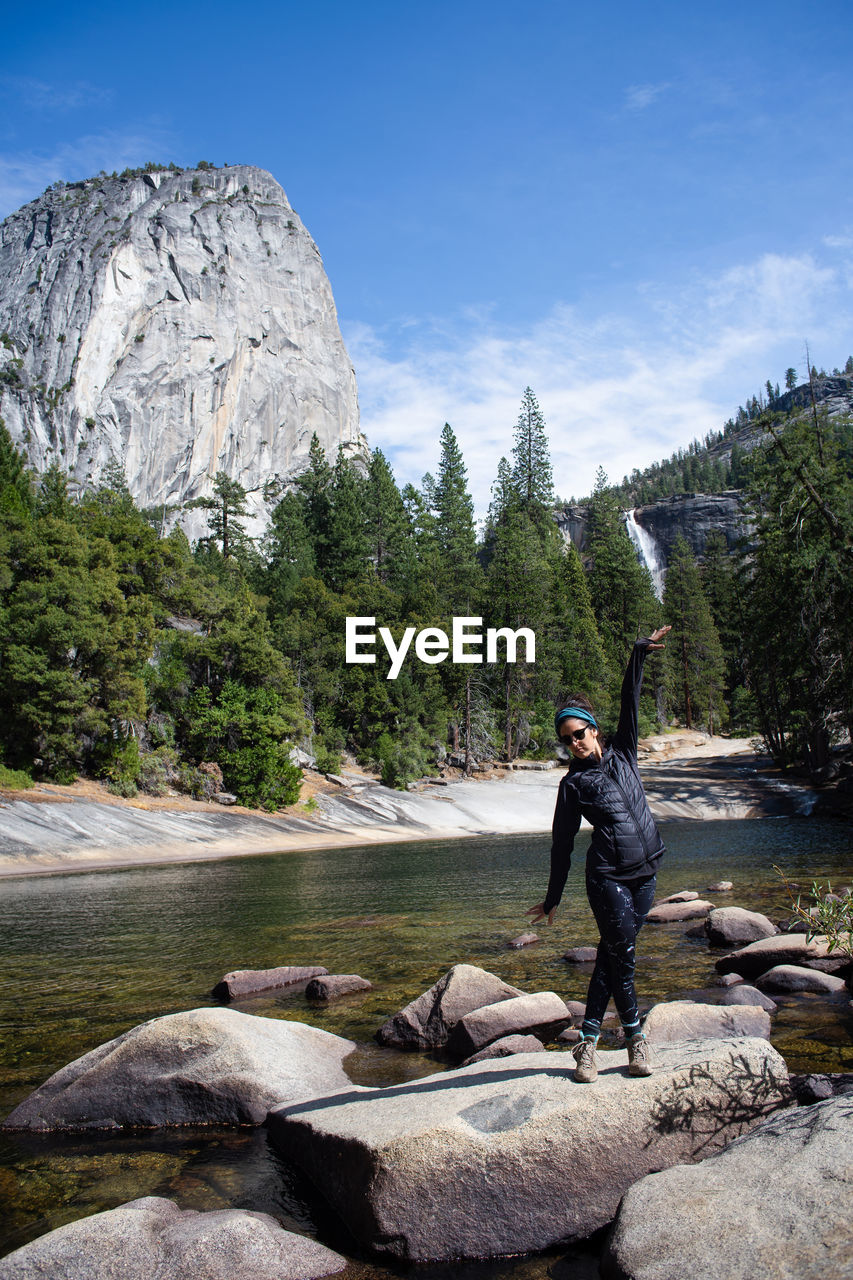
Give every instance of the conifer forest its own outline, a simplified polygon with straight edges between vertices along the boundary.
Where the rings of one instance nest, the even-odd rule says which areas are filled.
[[[554,757],[554,706],[575,692],[586,692],[611,730],[626,657],[635,638],[666,622],[672,625],[665,653],[650,658],[641,709],[641,736],[672,724],[759,736],[777,761],[820,769],[853,724],[853,424],[843,416],[778,408],[779,387],[741,411],[753,434],[751,448],[715,449],[741,420],[679,457],[615,486],[601,470],[592,494],[583,499],[587,534],[581,552],[559,533],[545,418],[531,389],[525,390],[510,449],[497,468],[487,520],[478,532],[462,453],[450,424],[440,432],[435,473],[400,489],[380,449],[364,460],[327,459],[315,438],[308,467],[285,492],[269,493],[269,530],[255,541],[245,534],[245,491],[221,472],[206,507],[207,535],[191,546],[179,527],[165,533],[161,514],[138,510],[117,464],[92,491],[74,492],[58,466],[36,477],[0,426],[0,778],[9,786],[37,777],[66,783],[81,775],[104,779],[121,796],[178,789],[199,798],[226,788],[244,804],[274,810],[298,800],[301,758],[312,757],[321,771],[336,772],[346,751],[398,788],[448,762],[467,772],[484,760]],[[702,493],[738,489],[751,530],[734,551],[713,532],[700,563],[683,538],[675,544],[661,602],[626,532],[624,509],[685,483]],[[535,633],[535,662],[501,642],[493,662],[419,661],[412,650],[391,680],[387,650],[377,642],[375,663],[345,661],[346,618],[371,618],[399,645],[407,630],[451,632],[453,618],[479,619],[485,628]]]

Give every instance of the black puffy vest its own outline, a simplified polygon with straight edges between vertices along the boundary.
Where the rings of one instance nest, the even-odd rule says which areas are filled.
[[[601,762],[574,762],[560,787],[575,791],[582,815],[593,825],[594,832],[587,856],[587,870],[593,873],[599,871],[617,879],[629,879],[653,873],[665,848],[646,799],[635,759],[624,754],[616,747],[610,746],[605,749]]]

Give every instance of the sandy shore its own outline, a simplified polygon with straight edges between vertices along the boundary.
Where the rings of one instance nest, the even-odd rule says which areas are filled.
[[[335,783],[309,775],[303,789],[304,802],[276,815],[191,801],[184,798],[120,800],[95,783],[81,782],[69,788],[45,785],[28,792],[4,793],[0,798],[0,876],[27,876],[211,859],[314,848],[335,848],[392,841],[548,832],[562,768],[501,770],[498,777],[451,780],[410,792],[392,791],[353,770]],[[683,733],[646,740],[640,747],[641,770],[654,814],[661,820],[738,818],[808,811],[813,795],[808,789],[781,782],[748,741]]]

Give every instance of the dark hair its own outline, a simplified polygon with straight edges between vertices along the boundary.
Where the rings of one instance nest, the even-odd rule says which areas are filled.
[[[587,712],[597,718],[593,705],[587,696],[582,693],[571,693],[562,700],[558,708],[558,712],[567,707],[576,707]]]

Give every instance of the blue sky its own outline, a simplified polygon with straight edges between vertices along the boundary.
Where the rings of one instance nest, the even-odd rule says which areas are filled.
[[[716,427],[769,379],[782,382],[788,364],[804,373],[804,340],[820,366],[842,365],[853,349],[853,78],[850,73],[853,12],[847,0],[690,3],[465,2],[406,5],[396,1],[166,5],[53,4],[7,15],[0,61],[0,214],[34,197],[51,182],[156,160],[257,163],[278,178],[321,249],[359,381],[363,426],[371,443],[386,450],[402,483],[436,467],[440,426],[449,419],[463,448],[478,506],[484,510],[499,456],[509,452],[523,389],[533,386],[549,426],[557,489],[564,497],[586,493],[600,464],[614,480]]]

